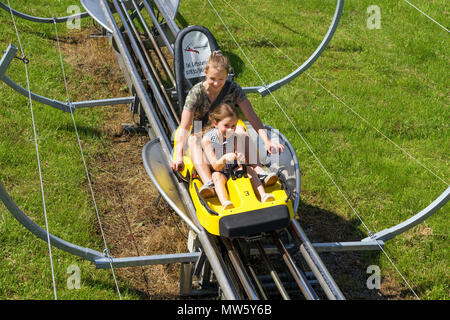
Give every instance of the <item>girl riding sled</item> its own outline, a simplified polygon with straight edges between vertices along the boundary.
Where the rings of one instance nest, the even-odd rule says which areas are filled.
[[[248,120],[263,141],[267,151],[271,154],[275,152],[281,152],[285,149],[283,145],[270,140],[262,123],[254,111],[250,103],[242,89],[236,82],[227,83],[225,95],[221,94],[227,81],[228,74],[230,69],[229,59],[219,51],[214,51],[211,55],[205,67],[205,80],[198,83],[191,88],[186,98],[184,107],[182,112],[180,124],[175,137],[177,142],[174,152],[174,156],[170,165],[173,170],[178,171],[182,171],[184,167],[183,158],[184,148],[187,141],[191,158],[195,168],[201,179],[204,184],[200,190],[200,195],[205,198],[213,196],[214,192],[212,178],[212,172],[203,152],[201,144],[201,135],[202,129],[206,124],[210,111],[212,105],[217,105],[215,100],[220,96],[221,102],[225,102],[236,109],[237,113],[241,112]],[[264,185],[268,186],[276,182],[278,178],[274,173],[266,172],[262,167],[257,158],[255,163],[251,164],[259,176]],[[236,125],[236,134],[241,141],[250,141],[247,131],[242,125]],[[249,144],[250,154],[257,154],[256,149],[252,144]],[[189,133],[194,121],[194,134]],[[200,122],[200,126],[195,124]],[[196,127],[201,127],[197,131]]]
[[[202,146],[211,167],[212,177],[216,192],[224,210],[234,208],[233,203],[229,200],[229,196],[226,187],[226,182],[230,174],[229,170],[234,170],[233,162],[237,161],[241,165],[247,163],[245,155],[237,152],[235,141],[236,137],[235,132],[239,118],[234,108],[223,102],[209,114],[209,120],[208,124],[204,130],[205,133],[202,139]],[[270,201],[275,199],[273,195],[266,193],[264,187],[259,178],[255,170],[250,166],[246,166],[247,173],[250,177],[251,184],[258,193],[262,202]],[[228,163],[228,168],[225,167]]]

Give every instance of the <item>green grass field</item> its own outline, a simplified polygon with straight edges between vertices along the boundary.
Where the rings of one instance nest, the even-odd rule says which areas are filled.
[[[102,240],[98,233],[98,224],[91,198],[87,188],[87,180],[70,114],[64,113],[38,103],[33,103],[42,169],[50,232],[68,241],[100,251],[104,248]],[[16,202],[36,223],[45,228],[44,216],[29,103],[28,99],[18,94],[2,83],[0,91],[0,179]],[[0,299],[54,299],[48,247],[46,243],[34,237],[13,218],[2,204],[0,226],[1,259],[0,266]],[[39,25],[15,18],[25,53],[30,60],[28,69],[32,91],[51,98],[66,102],[66,96],[53,24]],[[110,271],[96,270],[93,264],[58,250],[52,249],[58,299],[118,299]],[[97,149],[105,149],[105,139],[96,130],[102,114],[100,110],[79,111],[75,115],[87,162]],[[73,1],[52,1],[51,9],[47,4],[28,1],[12,1],[16,9],[29,14],[46,17],[68,15],[67,8]],[[18,44],[11,17],[8,13],[2,10],[0,14],[0,39],[2,50],[6,49],[9,43]],[[15,59],[6,74],[26,88],[25,70],[22,63]],[[80,268],[82,283],[80,290],[68,290],[67,281],[72,274],[66,274],[70,265],[76,265]],[[135,299],[138,295],[127,292],[127,284],[121,283],[122,299]],[[105,89],[100,88],[93,99],[111,97]],[[82,78],[71,72],[71,66],[66,64],[65,68],[69,79]],[[60,37],[69,31],[64,23],[58,26]],[[70,97],[75,101],[81,93],[74,91]],[[91,23],[84,19],[81,26],[85,27]],[[91,80],[90,87],[99,85]],[[83,81],[90,81],[86,75]]]
[[[296,150],[302,173],[301,207],[313,206],[330,212],[330,217],[350,222],[361,237],[367,236],[367,229],[377,232],[397,224],[422,210],[449,186],[449,88],[448,84],[449,34],[403,1],[347,1],[335,36],[323,54],[305,74],[274,93],[275,98],[355,209],[360,218],[351,209],[272,98],[249,95],[255,109],[265,123],[277,128],[286,135]],[[213,4],[264,81],[270,83],[288,74],[311,55],[326,33],[335,9],[335,1],[213,0]],[[103,245],[98,228],[70,115],[33,102],[42,165],[50,232],[69,241],[101,251]],[[388,279],[400,288],[401,298],[414,299],[414,295],[396,270],[395,266],[421,299],[449,299],[449,204],[420,225],[386,243],[386,252],[391,261],[382,253],[366,255],[367,261],[380,267],[383,280]],[[0,180],[20,207],[37,223],[44,227],[44,218],[29,104],[27,100],[0,82]],[[47,244],[33,237],[0,205],[0,299],[54,299]],[[32,91],[62,101],[66,99],[53,25],[39,25],[16,18],[24,50],[30,59],[29,70]],[[118,299],[110,271],[96,270],[91,264],[54,248],[53,253],[59,299]],[[213,32],[224,52],[231,57],[238,81],[243,86],[261,85],[261,81],[206,0],[181,1],[178,18],[179,25],[203,24]],[[108,109],[77,111],[76,119],[88,164],[90,158],[108,145],[103,135],[95,130]],[[17,10],[38,16],[67,15],[67,7],[77,1],[52,1],[52,7],[32,1],[11,1]],[[448,27],[450,4],[446,1],[413,0],[414,4],[443,25]],[[2,10],[0,14],[0,46],[5,50],[9,43],[18,44],[10,14]],[[67,289],[67,268],[74,263],[80,267],[83,280],[80,290]],[[6,74],[25,88],[26,84],[23,64],[15,60]],[[380,29],[369,29],[367,8],[372,5],[380,7]],[[126,280],[120,279],[119,284],[123,299],[139,299],[139,294],[130,290]],[[341,241],[360,240],[338,230],[322,241]],[[99,86],[96,98],[108,97],[108,92],[84,74],[82,79],[92,86]],[[80,75],[72,73],[71,64],[66,64],[66,73],[74,82]],[[57,29],[63,36],[71,33],[62,23]],[[91,23],[83,20],[83,29]]]

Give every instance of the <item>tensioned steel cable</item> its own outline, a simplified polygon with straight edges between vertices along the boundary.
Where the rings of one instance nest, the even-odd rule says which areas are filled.
[[[403,0],[407,3],[412,7],[414,8],[429,19],[430,20],[432,21],[443,29],[448,32],[450,32],[450,30],[449,30],[439,23],[434,19],[424,12],[407,0]]]
[[[35,146],[36,151],[38,168],[40,183],[41,194],[43,203],[43,207],[47,237],[47,242],[48,246],[51,269],[53,286],[54,295],[54,299],[57,300],[57,296],[56,283],[53,262],[49,231],[48,220],[43,182],[41,166],[40,161],[39,148],[38,144],[36,126],[34,116],[33,105],[31,95],[30,83],[28,73],[27,63],[24,62],[26,79],[27,83],[28,95],[30,107],[32,122]],[[23,59],[25,56],[19,34],[9,0],[8,1],[8,5],[10,9],[11,16],[17,37],[22,56]]]
[[[390,138],[384,133],[376,127],[352,108],[342,99],[335,94],[316,79],[310,75],[310,73],[306,71],[305,74],[314,82],[321,87],[342,104],[355,115],[368,125],[383,137],[406,155],[417,163],[426,170],[433,175],[438,179],[448,186],[450,184],[433,171],[426,166],[420,161],[399,145]],[[225,3],[260,35],[264,37],[269,43],[289,60],[296,66],[300,68],[300,65],[278,47],[269,39],[267,38],[242,15],[225,0],[221,0]]]
[[[103,241],[105,248],[105,254],[109,261],[110,267],[114,280],[115,284],[120,300],[122,300],[121,294],[112,264],[110,253],[106,241],[96,201],[94,194],[89,172],[87,166],[85,159],[80,137],[79,136],[77,127],[74,115],[74,109],[70,107],[70,111],[78,143],[80,150],[83,163],[88,182],[89,187],[93,203],[100,229]],[[67,81],[62,55],[61,49],[55,16],[53,16],[54,22],[55,32],[59,53],[59,57],[66,90],[67,100],[70,106],[71,101],[70,99]]]
[[[260,80],[262,84],[272,97],[274,101],[285,116],[286,118],[302,140],[310,151],[320,166],[335,186],[339,192],[343,197],[352,210],[366,229],[369,234],[373,233],[371,231],[360,216],[354,207],[353,207],[348,199],[334,180],[328,171],[314,152],[303,136],[294,124],[272,92],[268,89],[266,84],[242,48],[218,12],[210,0],[208,2],[232,38],[233,40]],[[420,299],[411,286],[399,270],[383,248],[379,244],[379,247],[404,281],[417,299]]]

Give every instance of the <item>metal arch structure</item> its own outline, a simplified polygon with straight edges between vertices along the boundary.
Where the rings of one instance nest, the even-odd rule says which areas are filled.
[[[27,90],[15,82],[5,74],[10,64],[15,57],[18,50],[14,45],[10,44],[6,50],[4,55],[0,60],[0,80],[9,86],[14,90],[24,96],[28,98],[30,95],[33,100],[65,112],[72,112],[80,108],[121,104],[131,104],[135,103],[135,97],[132,96],[128,97],[111,98],[98,100],[94,100],[75,102],[64,102],[36,94]]]
[[[7,5],[0,1],[0,8],[4,9],[5,11],[10,12],[16,16],[23,19],[34,22],[41,23],[55,23],[53,22],[60,23],[70,21],[78,18],[82,18],[89,17],[89,13],[88,12],[84,12],[68,16],[62,17],[51,17],[53,18],[38,17],[26,14],[11,8]]]
[[[149,82],[153,91],[157,92],[155,84],[148,81],[145,85],[136,67],[137,60],[129,53],[139,51],[136,42],[127,43],[121,31],[132,32],[126,23],[127,19],[122,13],[121,19],[124,23],[123,27],[119,28],[113,16],[113,10],[121,14],[121,4],[130,3],[138,10],[135,0],[119,1],[115,0],[111,2],[104,0],[99,1],[81,0],[88,14],[104,27],[115,46],[125,73],[128,75],[127,80],[136,93],[136,96],[129,97],[77,102],[63,102],[43,97],[28,91],[6,76],[6,72],[17,51],[16,47],[10,44],[0,61],[0,79],[24,96],[30,95],[34,100],[66,112],[72,112],[77,108],[129,103],[138,104],[149,121],[149,135],[155,138],[143,149],[143,158],[156,145],[160,150],[159,154],[167,156],[171,155],[171,144],[165,133],[165,129],[155,111],[159,107],[164,113],[169,114],[161,96],[150,98],[146,86]],[[117,258],[106,256],[98,251],[81,247],[50,234],[50,243],[60,249],[95,263],[97,268],[138,266],[179,262],[183,264],[198,263],[202,256],[207,256],[225,298],[234,300],[239,297],[223,260],[218,253],[219,250],[214,240],[199,224],[192,212],[195,212],[186,190],[181,186],[181,182],[174,181],[173,188],[182,198],[184,209],[175,210],[197,235],[202,245],[202,251],[166,255]],[[296,220],[292,222],[291,229],[302,240],[301,251],[316,277],[331,298],[343,298],[341,294],[316,252],[336,251],[379,250],[387,241],[420,223],[437,211],[448,202],[450,195],[449,187],[436,200],[418,214],[398,225],[382,231],[360,241],[349,242],[311,243]],[[336,10],[331,24],[322,42],[309,59],[287,76],[266,86],[244,87],[247,93],[258,93],[263,96],[280,88],[300,75],[316,61],[331,40],[339,23],[345,0],[337,0]],[[160,35],[160,41],[166,45],[173,56],[173,40],[180,30],[174,20],[179,1],[175,0],[154,0],[153,3],[163,18],[163,24],[152,14],[147,0],[143,0],[139,7],[148,10],[153,22]],[[32,221],[17,205],[9,195],[4,187],[0,182],[0,198],[7,208],[22,225],[40,239],[46,240],[46,232]],[[87,15],[72,16],[60,18],[41,18],[29,16],[14,10],[0,2],[0,7],[21,18],[40,23],[55,23]],[[171,202],[171,196],[164,197],[174,209],[179,206]],[[299,191],[294,201],[296,210],[299,203]],[[169,122],[165,125],[174,130],[175,122]],[[300,177],[298,172],[297,183],[300,191]],[[146,166],[147,171],[152,179],[151,170]],[[144,57],[138,55],[138,60],[142,61]],[[295,156],[295,167],[299,165]],[[163,190],[158,191],[164,196]]]
[[[322,41],[313,53],[303,64],[286,76],[270,84],[263,86],[249,87],[243,88],[248,92],[257,92],[263,97],[278,89],[287,84],[299,76],[309,68],[318,59],[329,43],[333,37],[336,30],[339,24],[343,9],[344,5],[344,0],[337,0],[336,8],[333,19],[327,32]]]
[[[419,224],[425,220],[436,212],[446,204],[450,198],[450,186],[444,192],[429,205],[421,211],[412,217],[397,225],[383,230],[363,239],[362,241],[369,241],[373,240],[382,241],[387,241],[404,232]]]

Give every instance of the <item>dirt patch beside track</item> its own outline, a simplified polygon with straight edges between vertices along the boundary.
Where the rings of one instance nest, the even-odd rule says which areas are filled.
[[[129,106],[119,106],[105,107],[100,127],[95,129],[105,137],[105,146],[95,154],[94,158],[87,159],[96,198],[107,243],[114,257],[127,257],[186,252],[187,234],[188,230],[171,208],[162,200],[156,205],[158,193],[144,169],[141,152],[145,144],[149,139],[147,135],[122,130],[122,123],[132,122]],[[75,101],[125,96],[129,95],[126,84],[108,39],[104,38],[90,38],[89,35],[98,32],[94,27],[80,32],[73,32],[67,37],[61,40],[63,53],[67,61],[81,79],[73,79],[70,83],[70,90],[76,94]],[[171,299],[178,298],[179,264],[114,269],[119,279],[128,289],[138,291],[143,299]],[[96,227],[100,235],[98,224],[95,218]]]

